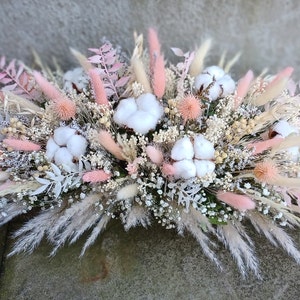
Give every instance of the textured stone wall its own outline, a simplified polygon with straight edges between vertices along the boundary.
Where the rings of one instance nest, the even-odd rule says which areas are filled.
[[[167,57],[172,57],[170,47],[180,47],[187,50],[198,44],[207,37],[213,38],[215,43],[210,60],[215,63],[214,58],[226,50],[229,58],[239,51],[243,53],[240,63],[234,70],[240,74],[251,68],[257,72],[267,66],[272,73],[288,65],[298,66],[300,61],[298,52],[300,48],[299,30],[300,2],[296,0],[266,0],[262,1],[258,0],[247,1],[239,0],[219,0],[215,1],[205,0],[113,0],[109,1],[99,0],[91,0],[87,1],[77,0],[70,1],[62,0],[0,0],[0,54],[4,54],[11,58],[15,57],[30,62],[32,58],[31,49],[35,49],[46,62],[51,61],[51,56],[57,57],[60,64],[65,68],[75,64],[69,52],[69,47],[74,47],[87,54],[87,48],[99,46],[101,38],[105,36],[113,42],[121,45],[129,53],[133,47],[133,41],[132,34],[134,30],[145,34],[149,25],[157,28]],[[298,70],[295,75],[300,76]]]

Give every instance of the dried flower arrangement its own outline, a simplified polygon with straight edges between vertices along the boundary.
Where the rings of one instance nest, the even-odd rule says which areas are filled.
[[[0,175],[0,224],[4,224],[20,214],[24,214],[34,209],[38,212],[15,233],[16,243],[11,254],[34,251],[44,236],[54,245],[53,254],[67,242],[74,243],[87,229],[91,232],[82,250],[83,255],[112,218],[119,218],[126,230],[137,225],[148,226],[153,220],[170,229],[174,228],[181,234],[188,230],[196,239],[206,255],[221,268],[214,247],[219,240],[229,249],[244,276],[250,269],[259,277],[259,269],[253,243],[247,233],[247,226],[251,225],[275,245],[281,245],[299,264],[300,253],[283,227],[300,227],[300,165],[299,154],[300,138],[300,97],[296,93],[297,85],[290,79],[293,69],[288,67],[275,76],[261,75],[255,78],[251,70],[236,83],[228,73],[238,57],[226,63],[224,55],[217,66],[204,67],[204,61],[212,43],[209,39],[196,51],[185,53],[177,48],[171,48],[180,61],[177,65],[166,66],[156,31],[150,28],[148,35],[149,51],[143,51],[143,37],[135,35],[135,49],[128,64],[120,49],[114,49],[108,41],[98,49],[89,49],[94,55],[87,58],[77,51],[71,50],[82,67],[64,73],[59,70],[52,72],[37,59],[43,73],[33,70],[14,60],[7,65],[4,56],[0,61],[1,112],[0,117],[1,134]]]

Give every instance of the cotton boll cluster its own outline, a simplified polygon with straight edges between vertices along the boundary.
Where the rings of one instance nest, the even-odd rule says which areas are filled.
[[[179,178],[188,179],[194,177],[203,177],[213,172],[215,168],[215,164],[210,160],[214,159],[214,155],[215,151],[212,143],[207,140],[203,135],[197,135],[194,139],[194,143],[192,143],[189,137],[184,137],[176,142],[173,147],[171,151],[171,158],[176,161],[173,164],[175,171],[175,178]]]
[[[132,128],[135,132],[143,134],[147,134],[150,130],[155,128],[159,120],[163,114],[163,108],[162,106],[153,94],[147,93],[140,96],[136,99],[132,98],[121,100],[114,114],[113,119],[118,125],[125,126]]]
[[[67,126],[64,127],[60,127],[54,130],[54,135],[48,141],[46,147],[46,156],[51,162],[53,159],[56,165],[65,165],[69,167],[73,170],[77,170],[79,168],[75,162],[81,156],[85,154],[87,146],[87,140],[81,135],[76,134],[76,130]]]
[[[284,138],[290,135],[291,134],[299,134],[299,131],[288,123],[286,120],[281,120],[273,127],[273,131]],[[295,162],[298,159],[299,155],[299,147],[298,148],[297,146],[288,148],[289,153],[292,157]]]
[[[78,92],[86,91],[87,87],[89,83],[89,80],[87,76],[85,71],[81,68],[76,68],[74,69],[69,71],[65,73],[63,77],[64,83],[64,90],[68,92],[72,92],[75,88]]]
[[[234,80],[230,76],[230,75],[225,73],[223,69],[217,66],[211,66],[203,70],[203,72],[195,77],[195,88],[198,90],[207,90],[207,95],[210,101],[214,101],[220,97],[224,97],[234,92],[235,88],[235,84]]]

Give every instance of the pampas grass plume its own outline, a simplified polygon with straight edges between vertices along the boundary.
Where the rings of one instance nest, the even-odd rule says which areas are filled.
[[[164,95],[166,83],[166,78],[164,64],[164,59],[163,55],[158,55],[160,56],[156,57],[153,68],[153,72],[152,85],[154,93],[158,98],[162,98],[163,94]]]
[[[93,68],[88,71],[88,74],[91,80],[92,87],[95,95],[95,101],[100,105],[108,105],[109,102],[108,101],[104,86],[102,81],[96,69]]]

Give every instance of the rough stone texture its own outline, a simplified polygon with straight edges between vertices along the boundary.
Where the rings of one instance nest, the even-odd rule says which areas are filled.
[[[1,288],[0,299],[23,300],[53,299],[57,300],[118,299],[216,299],[224,300],[233,299],[276,299],[293,300],[299,297],[299,266],[281,251],[270,246],[264,239],[256,237],[257,254],[261,258],[264,280],[256,280],[251,274],[246,280],[242,279],[232,259],[225,249],[220,246],[219,255],[224,265],[224,272],[220,272],[203,254],[199,246],[193,238],[188,235],[184,237],[179,236],[173,231],[167,231],[159,225],[155,225],[149,229],[135,228],[126,233],[118,221],[110,223],[109,227],[91,248],[87,252],[83,258],[78,258],[83,243],[83,239],[76,245],[64,248],[53,258],[48,258],[51,248],[45,242],[30,256],[19,255],[7,259],[5,265],[5,273],[1,281]],[[296,238],[299,245],[300,241],[299,234]]]
[[[101,39],[104,35],[113,42],[119,44],[130,53],[133,47],[133,41],[132,34],[134,30],[145,34],[149,26],[153,26],[158,29],[160,38],[164,46],[166,56],[171,57],[170,47],[180,47],[187,51],[207,37],[211,37],[215,40],[215,44],[210,61],[215,63],[215,58],[227,49],[228,57],[232,57],[237,51],[242,51],[243,55],[238,65],[233,70],[241,75],[251,68],[258,72],[267,66],[272,73],[288,65],[298,66],[300,61],[299,54],[300,43],[298,22],[300,15],[300,2],[296,0],[267,0],[263,1],[257,0],[252,1],[234,0],[223,1],[197,0],[192,1],[182,0],[154,0],[150,1],[140,0],[115,0],[105,1],[93,0],[87,1],[75,0],[71,1],[59,0],[17,0],[11,1],[5,0],[1,2],[0,17],[0,53],[12,58],[23,59],[27,62],[31,61],[31,48],[35,49],[46,62],[51,61],[51,56],[57,57],[59,62],[66,68],[75,63],[69,52],[69,46],[74,47],[87,54],[87,47],[98,47]],[[295,77],[300,77],[300,67],[297,72]]]
[[[31,48],[35,49],[47,63],[51,63],[51,57],[55,56],[65,69],[76,63],[69,53],[70,46],[88,54],[87,47],[98,47],[103,36],[120,45],[130,54],[133,47],[132,31],[146,33],[149,26],[157,27],[166,57],[173,57],[169,47],[179,47],[187,51],[208,37],[212,37],[216,42],[208,62],[216,62],[216,58],[226,49],[230,58],[241,50],[243,54],[238,65],[232,70],[240,76],[250,68],[258,73],[267,66],[272,73],[288,65],[296,66],[295,79],[300,77],[299,32],[300,2],[296,0],[290,1],[271,0],[259,1],[230,0],[226,1],[197,0],[193,1],[181,0],[145,1],[135,0],[87,1],[75,0],[71,1],[59,0],[2,0],[0,7],[0,53],[10,58],[19,58],[30,64],[32,59]],[[125,233],[118,222],[114,222],[82,259],[78,259],[82,241],[73,246],[62,249],[55,258],[47,258],[51,248],[45,243],[30,256],[16,256],[5,260],[4,269],[0,284],[0,299],[179,299],[297,299],[299,295],[299,280],[300,270],[296,263],[280,250],[271,246],[262,238],[256,238],[257,251],[260,258],[264,277],[262,282],[250,276],[246,281],[241,278],[231,258],[222,247],[219,252],[226,269],[222,274],[205,258],[195,240],[188,236],[184,238],[156,226],[146,231],[140,228]],[[0,234],[0,245],[3,250],[4,230]],[[293,233],[295,240],[300,245],[299,233]]]

